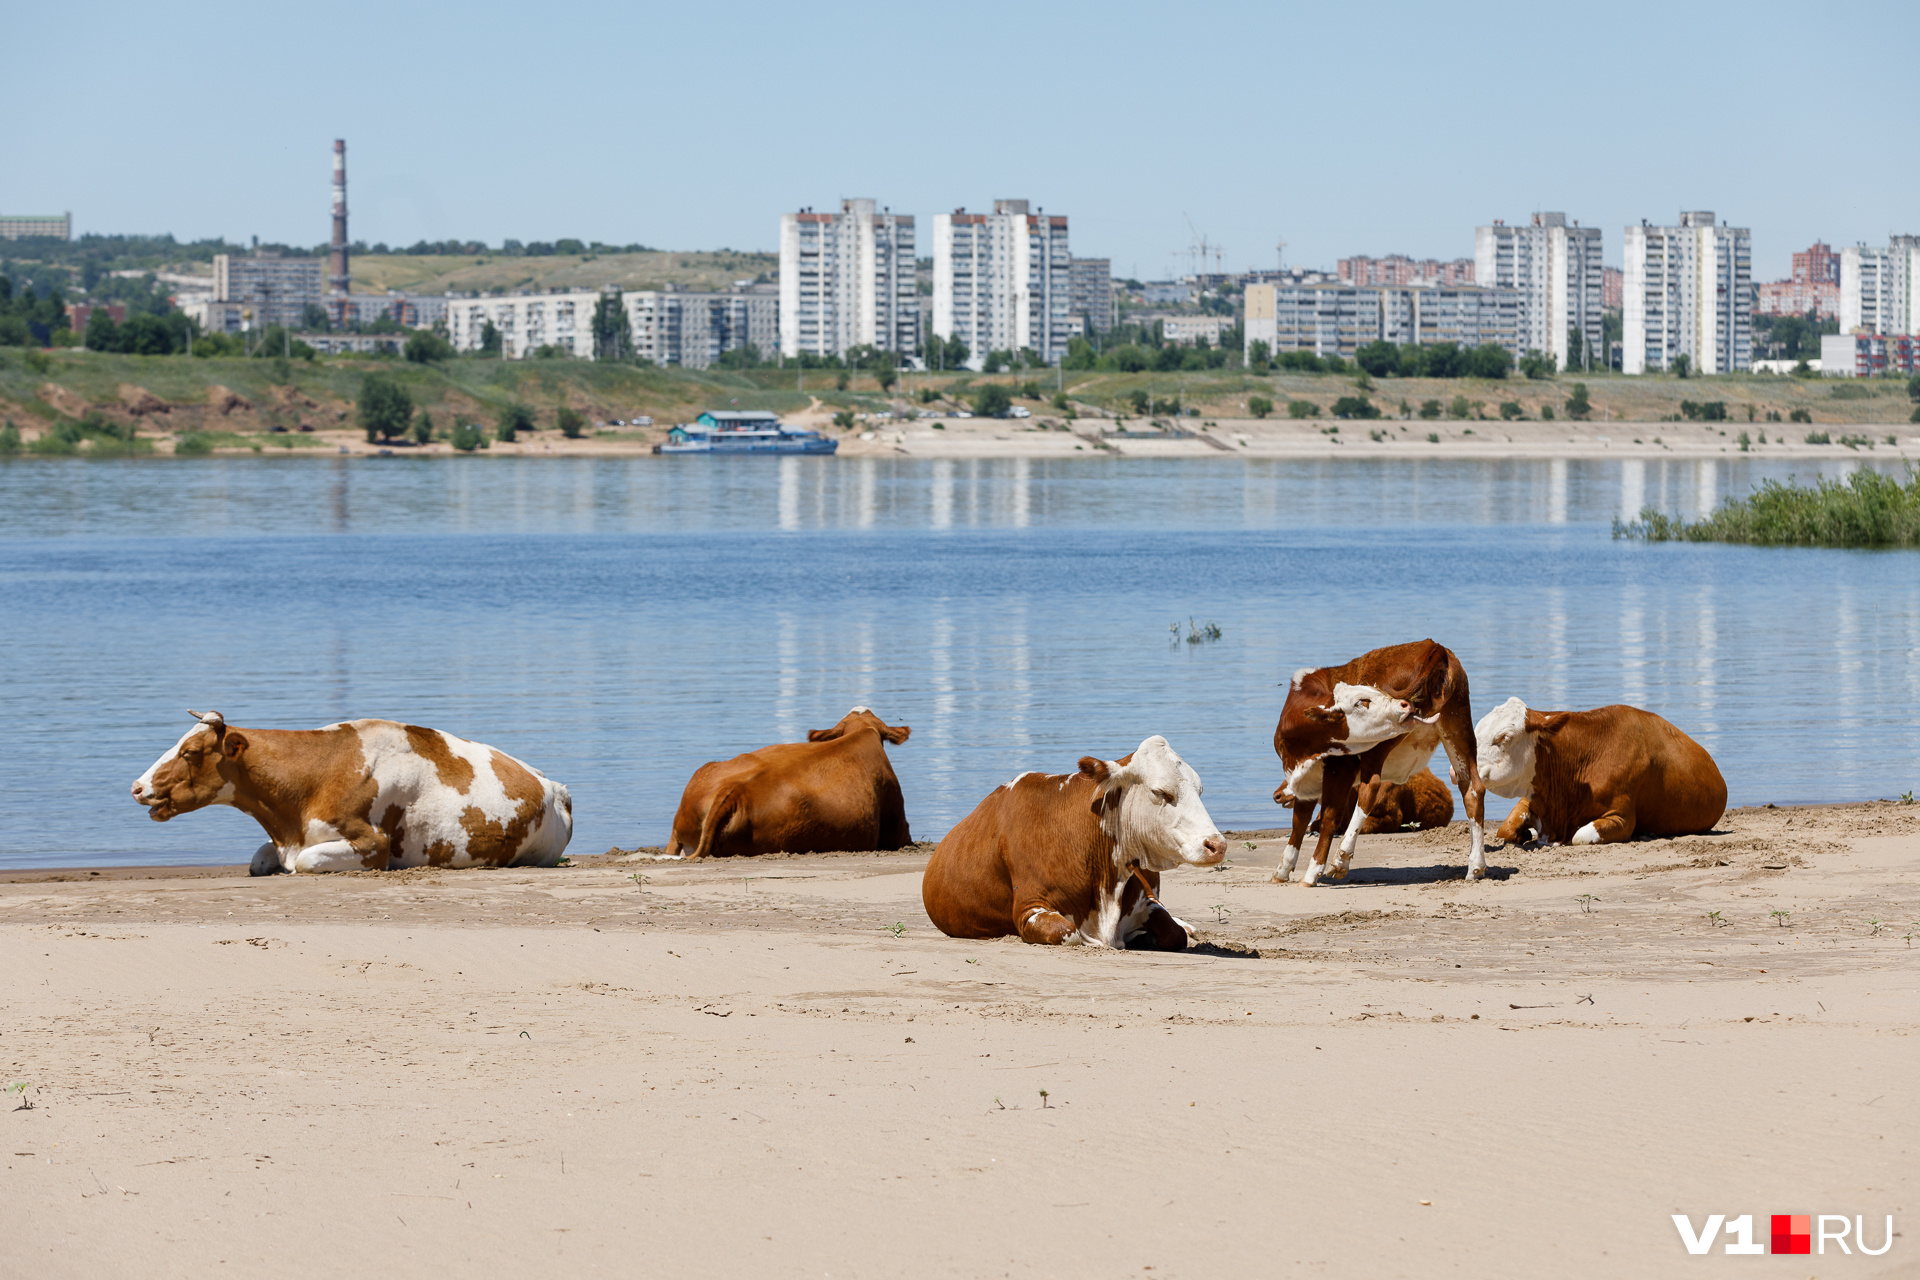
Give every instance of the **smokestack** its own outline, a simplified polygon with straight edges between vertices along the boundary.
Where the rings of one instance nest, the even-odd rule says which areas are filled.
[[[351,291],[348,255],[345,158],[345,141],[338,138],[334,144],[332,190],[332,240],[329,279],[329,292],[344,295]]]

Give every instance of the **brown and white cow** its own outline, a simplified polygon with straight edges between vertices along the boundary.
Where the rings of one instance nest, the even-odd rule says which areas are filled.
[[[1479,775],[1468,684],[1464,670],[1451,651],[1430,639],[1377,649],[1337,667],[1299,669],[1292,678],[1273,742],[1288,777],[1274,796],[1289,792],[1300,801],[1321,801],[1319,840],[1302,882],[1311,886],[1322,876],[1345,878],[1362,826],[1392,785],[1405,785],[1441,745],[1449,757],[1454,785],[1462,794],[1470,825],[1467,879],[1476,881],[1485,875],[1483,818],[1485,786]],[[1284,883],[1292,877],[1312,815],[1311,804],[1295,804],[1290,841],[1272,880]],[[1337,864],[1327,867],[1334,834],[1344,824]]]
[[[384,720],[359,720],[300,731],[231,728],[219,712],[191,713],[198,723],[132,784],[132,796],[159,822],[213,804],[229,805],[256,819],[270,837],[250,861],[252,874],[478,865],[554,866],[559,862],[572,834],[571,798],[567,788],[501,751],[436,730]]]
[[[892,850],[912,843],[901,790],[883,744],[906,742],[912,730],[906,726],[888,726],[867,707],[854,707],[833,728],[809,731],[807,742],[778,744],[701,766],[687,784],[674,819],[668,857],[700,857],[812,852]]]
[[[1655,713],[1619,704],[1575,712],[1538,712],[1514,697],[1494,709],[1475,728],[1483,775],[1490,791],[1519,801],[1496,835],[1511,842],[1529,828],[1548,843],[1587,844],[1628,841],[1637,835],[1668,836],[1708,833],[1725,812],[1727,784],[1710,754],[1682,731]]]
[[[1424,765],[1404,784],[1389,784],[1380,800],[1368,810],[1360,835],[1400,832],[1410,825],[1425,830],[1447,826],[1452,821],[1455,799],[1446,784]],[[1284,808],[1303,803],[1311,807],[1313,802],[1298,802],[1284,783],[1275,798]]]
[[[1014,934],[1033,944],[1085,943],[1115,948],[1183,950],[1190,930],[1157,901],[1161,872],[1182,865],[1213,865],[1225,858],[1226,843],[1201,802],[1201,779],[1158,734],[1115,762],[1083,757],[1075,774],[1024,773],[993,791],[938,844],[923,876],[923,901],[931,921],[950,937],[991,938]]]

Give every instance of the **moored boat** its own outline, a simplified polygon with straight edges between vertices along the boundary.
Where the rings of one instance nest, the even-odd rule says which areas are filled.
[[[810,429],[784,424],[776,414],[765,411],[710,411],[701,414],[692,424],[677,424],[670,430],[668,440],[654,446],[653,453],[662,454],[835,454],[838,442]]]

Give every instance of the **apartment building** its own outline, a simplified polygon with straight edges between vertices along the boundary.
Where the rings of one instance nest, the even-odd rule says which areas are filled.
[[[65,241],[71,239],[71,213],[58,215],[0,215],[0,239],[55,238]]]
[[[1352,357],[1362,345],[1383,340],[1398,345],[1452,343],[1468,348],[1491,344],[1521,355],[1523,298],[1517,290],[1475,286],[1390,288],[1336,285],[1280,285],[1261,283],[1246,286],[1244,344],[1250,353],[1253,341],[1264,341],[1272,353],[1305,349],[1321,356]]]
[[[909,356],[920,346],[920,312],[916,273],[914,217],[877,209],[874,199],[843,199],[840,213],[819,213],[810,209],[780,216],[779,349],[786,357],[843,355],[851,346],[868,346]]]
[[[1109,333],[1117,318],[1117,304],[1113,293],[1110,258],[1070,258],[1070,313],[1081,319],[1085,329],[1101,334]]]
[[[313,257],[285,257],[256,253],[249,255],[215,255],[212,303],[229,304],[217,309],[223,323],[208,328],[222,328],[238,316],[241,327],[261,328],[273,324],[295,329],[305,326],[307,306],[321,304],[323,295],[324,259]]]
[[[1840,255],[1838,317],[1842,335],[1858,332],[1886,335],[1920,335],[1920,237],[1896,234],[1885,248],[1876,249],[1861,245],[1844,248]]]
[[[1405,255],[1394,254],[1379,258],[1358,256],[1337,260],[1336,275],[1340,283],[1361,286],[1386,286],[1391,287],[1472,285],[1476,282],[1477,260],[1464,258],[1444,262],[1436,259],[1414,260]]]
[[[1522,298],[1522,346],[1552,356],[1558,369],[1602,363],[1604,289],[1601,229],[1583,228],[1560,212],[1534,213],[1528,225],[1509,225],[1501,221],[1476,228],[1475,243],[1476,280],[1484,285],[1517,290]],[[1575,349],[1576,331],[1582,349]]]
[[[1633,225],[1625,229],[1622,372],[1632,375],[1673,369],[1678,356],[1686,355],[1695,374],[1748,371],[1752,357],[1751,232],[1718,224],[1712,211],[1687,211],[1676,226]]]
[[[1792,273],[1790,279],[1760,283],[1756,287],[1755,314],[1779,316],[1805,316],[1812,313],[1823,319],[1833,319],[1838,317],[1841,283],[1842,257],[1823,242],[1817,242],[1806,250],[1792,254]]]
[[[1895,375],[1909,376],[1920,371],[1920,339],[1912,335],[1847,332],[1836,335],[1823,335],[1821,339],[1821,373],[1829,377],[1869,377]]]
[[[330,318],[335,325],[360,324],[365,326],[385,317],[406,328],[431,328],[446,322],[450,295],[414,294],[390,291],[386,293],[330,294],[325,303]]]
[[[748,288],[726,293],[701,293],[670,290],[613,293],[626,315],[633,354],[659,365],[700,369],[710,367],[725,352],[753,345],[764,355],[771,354],[779,340],[779,296],[770,289]],[[490,297],[448,299],[446,317],[449,339],[456,350],[477,351],[483,347],[485,328],[490,322],[499,334],[506,358],[524,358],[542,347],[557,346],[578,359],[597,358],[591,321],[603,295],[599,289]]]
[[[1067,218],[1030,211],[1028,200],[996,200],[991,214],[971,214],[961,210],[934,216],[933,331],[947,341],[957,338],[968,346],[971,367],[980,368],[988,352],[1032,350],[1048,363],[1057,363],[1064,355],[1068,341],[1082,330],[1073,310],[1072,271]]]
[[[1217,315],[1171,315],[1155,317],[1140,315],[1136,318],[1147,324],[1158,322],[1161,326],[1162,341],[1172,345],[1193,346],[1203,341],[1210,346],[1218,346],[1224,333],[1234,326],[1234,318]]]
[[[1602,270],[1602,303],[1603,311],[1621,311],[1624,300],[1624,272],[1619,268],[1604,266]]]

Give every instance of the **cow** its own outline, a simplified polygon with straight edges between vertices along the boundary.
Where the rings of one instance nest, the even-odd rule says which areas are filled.
[[[855,706],[833,728],[810,730],[806,742],[777,744],[699,767],[687,784],[674,818],[667,854],[669,858],[756,855],[765,853],[894,850],[912,843],[901,790],[883,744],[905,744],[912,730],[907,726],[889,726],[865,706]]]
[[[1545,842],[1577,845],[1628,841],[1636,835],[1667,836],[1709,833],[1725,812],[1727,784],[1710,754],[1684,732],[1654,713],[1618,703],[1584,711],[1539,712],[1513,696],[1487,714],[1475,728],[1485,784],[1496,794],[1519,801],[1495,836],[1513,842],[1531,827]]]
[[[1424,765],[1403,785],[1389,784],[1381,800],[1368,811],[1360,835],[1399,832],[1411,825],[1420,830],[1444,827],[1451,822],[1454,811],[1454,799],[1446,784]],[[1299,803],[1284,782],[1275,798],[1282,806],[1289,807]]]
[[[252,875],[436,866],[557,866],[573,832],[569,789],[501,751],[436,730],[384,720],[362,719],[297,732],[228,726],[220,712],[189,712],[197,723],[132,784],[132,796],[158,823],[214,803],[233,807],[258,821],[269,837],[249,863]]]
[[[1479,775],[1467,677],[1453,652],[1429,639],[1373,650],[1341,666],[1298,669],[1290,681],[1273,741],[1287,777],[1274,794],[1277,803],[1287,791],[1302,802],[1321,801],[1319,840],[1302,882],[1311,887],[1323,875],[1336,880],[1346,877],[1359,834],[1369,815],[1383,804],[1389,786],[1406,784],[1439,745],[1447,749],[1454,786],[1461,792],[1471,829],[1466,878],[1475,881],[1485,876],[1483,816],[1485,786]],[[1282,884],[1291,880],[1312,815],[1311,803],[1295,804],[1290,840],[1272,880]],[[1327,866],[1334,833],[1344,823],[1337,864]]]
[[[1015,934],[1029,944],[1081,943],[1115,948],[1184,950],[1190,930],[1157,900],[1161,872],[1181,865],[1210,866],[1224,859],[1228,846],[1201,802],[1201,778],[1159,735],[1115,761],[1084,756],[1071,774],[1024,773],[993,791],[938,844],[923,875],[923,903],[932,922],[949,936],[979,940]]]

